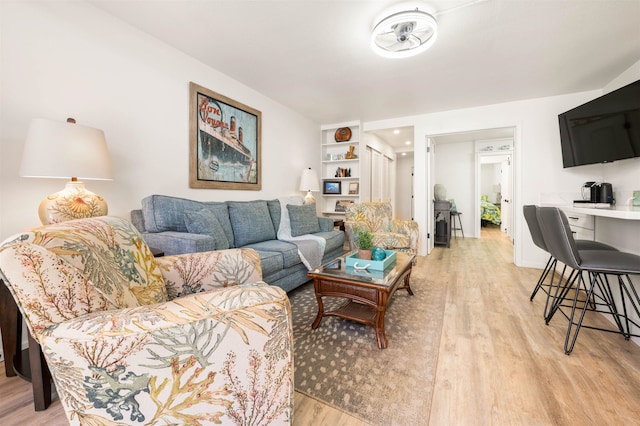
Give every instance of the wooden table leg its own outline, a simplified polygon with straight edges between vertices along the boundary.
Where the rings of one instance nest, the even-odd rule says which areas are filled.
[[[323,303],[322,296],[319,295],[319,286],[318,279],[314,279],[315,293],[318,305],[318,312],[316,318],[312,324],[312,329],[317,329],[319,326],[324,314],[324,307]]]
[[[35,411],[45,410],[51,404],[51,376],[40,346],[28,332],[29,349],[22,350],[21,344],[22,332],[22,316],[9,290],[0,278],[0,323],[5,361],[5,369],[7,377],[11,377],[17,374],[21,377],[32,382]]]
[[[5,371],[7,377],[12,377],[17,375],[14,369],[13,360],[17,352],[21,350],[20,344],[21,330],[21,316],[18,311],[17,306],[9,290],[6,286],[3,280],[0,279],[0,326],[2,337],[2,342],[5,361]]]
[[[376,314],[375,318],[374,327],[376,335],[377,342],[379,349],[387,349],[387,340],[385,330],[385,325],[384,318],[386,313],[386,309],[388,301],[387,294],[379,291],[378,294],[379,303],[376,309]]]
[[[35,410],[40,411],[47,409],[51,403],[51,376],[39,343],[29,334],[29,360],[31,375],[31,379],[33,391]]]

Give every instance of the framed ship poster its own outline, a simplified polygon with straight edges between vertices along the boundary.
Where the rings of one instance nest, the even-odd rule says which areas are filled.
[[[190,82],[190,123],[189,142],[190,148],[189,187],[194,188],[250,190],[261,190],[261,112],[196,84]]]

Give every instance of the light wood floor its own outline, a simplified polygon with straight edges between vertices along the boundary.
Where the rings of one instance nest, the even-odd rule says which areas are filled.
[[[483,229],[482,239],[453,239],[450,249],[436,248],[429,257],[419,259],[419,265],[430,269],[438,284],[448,288],[430,418],[424,420],[424,425],[621,425],[640,424],[640,348],[618,335],[583,329],[573,352],[569,357],[562,351],[567,321],[557,315],[548,327],[542,319],[544,297],[541,293],[533,303],[529,302],[529,295],[539,275],[540,270],[514,267],[511,243],[498,229]],[[47,411],[37,413],[33,411],[29,384],[18,378],[5,378],[4,366],[0,364],[0,425],[56,425],[66,423],[59,401],[55,401]],[[296,392],[294,425],[361,425],[366,423]]]

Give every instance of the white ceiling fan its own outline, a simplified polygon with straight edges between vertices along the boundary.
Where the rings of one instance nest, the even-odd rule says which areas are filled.
[[[378,22],[373,29],[371,39],[371,46],[374,51],[381,56],[391,58],[402,58],[416,55],[426,50],[435,43],[438,33],[438,25],[435,17],[436,13],[429,13],[417,7],[409,9],[405,6],[403,10],[390,13]],[[472,0],[472,1],[441,11],[436,14],[442,14],[481,2],[486,0]]]
[[[388,16],[382,20],[374,27],[371,40],[373,50],[378,54],[384,57],[396,58],[400,58],[412,56],[427,50],[435,41],[437,37],[437,23],[435,18],[431,14],[421,11],[417,8],[414,10],[398,12]]]

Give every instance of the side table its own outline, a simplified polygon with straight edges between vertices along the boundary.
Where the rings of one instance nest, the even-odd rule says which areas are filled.
[[[22,316],[9,290],[2,279],[0,279],[0,327],[2,334],[2,341],[5,360],[5,372],[7,377],[12,377],[18,375],[26,380],[31,381],[33,389],[35,411],[45,410],[51,403],[51,375],[39,345],[28,332],[28,338],[29,348],[23,350],[21,346],[22,328]]]
[[[434,201],[434,235],[435,233],[434,245],[444,245],[448,248],[450,247],[451,227],[451,203],[448,201]]]
[[[149,248],[151,252],[154,256],[155,257],[163,257],[164,255],[164,251],[161,250],[153,247],[149,247]]]

